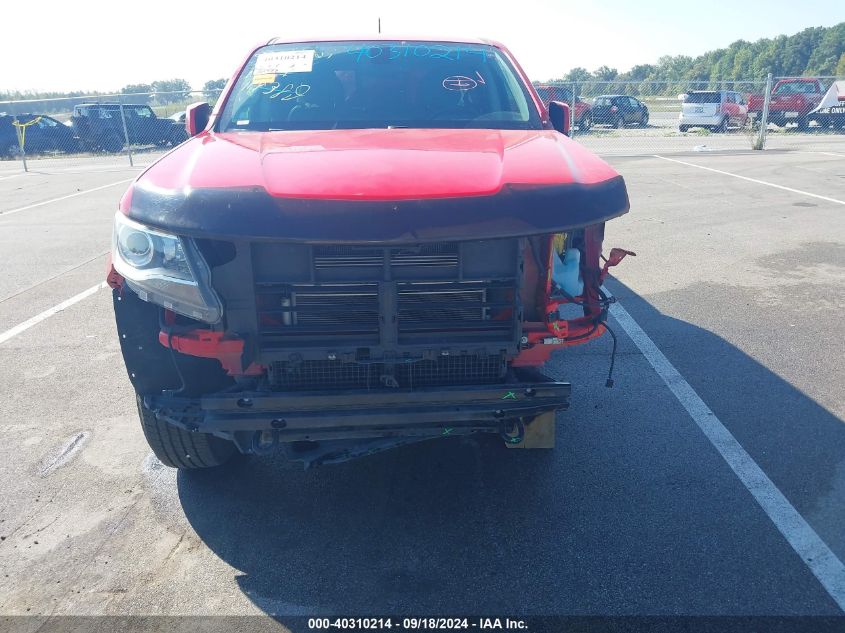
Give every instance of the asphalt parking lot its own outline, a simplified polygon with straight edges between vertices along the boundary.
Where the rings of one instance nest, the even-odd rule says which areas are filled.
[[[573,407],[558,417],[558,446],[553,452],[507,451],[488,438],[433,441],[341,465],[299,473],[270,458],[245,459],[224,473],[178,474],[156,462],[143,439],[116,337],[109,290],[102,289],[113,214],[122,191],[139,169],[108,162],[83,168],[44,162],[28,175],[0,163],[0,424],[0,616],[25,615],[20,630],[36,630],[49,616],[120,614],[275,614],[280,625],[297,615],[437,614],[590,615],[841,615],[845,594],[845,383],[842,372],[845,351],[845,142],[820,152],[696,153],[607,159],[627,178],[632,213],[608,224],[605,245],[635,250],[608,284],[623,309],[611,323],[620,338],[614,389],[605,389],[610,337],[559,354],[548,368],[553,376],[573,382]],[[720,451],[700,424],[723,427],[770,482],[748,479],[748,462]],[[787,503],[765,505],[775,489]],[[89,293],[59,311],[63,301]]]

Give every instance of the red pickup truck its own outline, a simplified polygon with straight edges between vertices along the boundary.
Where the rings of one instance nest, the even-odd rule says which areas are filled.
[[[796,123],[800,129],[807,129],[811,121],[815,120],[812,113],[818,106],[826,92],[819,79],[809,78],[792,78],[779,80],[772,89],[769,111],[768,122],[783,127],[790,123]],[[759,121],[764,107],[764,94],[750,94],[748,100],[749,116],[754,120]]]
[[[360,40],[270,41],[252,50],[215,105],[193,104],[186,112],[187,140],[141,173],[122,198],[115,219],[110,272],[118,334],[146,439],[162,463],[187,470],[222,465],[235,453],[262,454],[278,451],[307,465],[333,463],[424,440],[480,433],[498,435],[508,447],[549,448],[554,437],[555,413],[569,405],[570,384],[544,375],[541,367],[553,351],[592,340],[606,332],[610,298],[601,287],[609,268],[629,253],[618,248],[601,258],[605,223],[629,211],[625,180],[609,165],[569,138],[568,105],[553,101],[546,108],[505,46],[484,40],[399,40],[368,37]]]
[[[536,86],[536,90],[544,105],[548,105],[551,101],[559,101],[569,104],[571,108],[573,104],[572,92],[569,88],[562,86],[541,84]],[[573,117],[574,123],[580,131],[587,131],[592,127],[593,123],[592,108],[591,104],[584,100],[580,96],[576,96],[574,100],[574,113]]]

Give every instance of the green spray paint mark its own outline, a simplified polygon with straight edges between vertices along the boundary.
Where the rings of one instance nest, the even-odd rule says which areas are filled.
[[[512,399],[516,400],[517,398],[514,392],[510,391],[501,399]]]
[[[448,427],[443,429],[442,436],[446,436],[450,434],[454,429],[450,427]]]

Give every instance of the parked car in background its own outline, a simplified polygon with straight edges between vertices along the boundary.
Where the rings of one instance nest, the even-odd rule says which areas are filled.
[[[539,85],[534,87],[544,104],[547,108],[550,101],[560,101],[569,104],[572,108],[573,100],[572,92],[568,87],[552,85]],[[587,101],[583,100],[580,96],[576,96],[574,103],[574,122],[580,131],[587,131],[593,124],[592,107]]]
[[[24,126],[24,151],[28,154],[37,154],[49,152],[73,152],[81,150],[81,146],[72,129],[62,124],[57,120],[49,116],[29,113],[17,115],[17,123]],[[0,156],[8,157],[18,155],[21,151],[14,123],[16,118],[11,115],[0,115]]]
[[[748,122],[748,107],[744,98],[741,94],[734,91],[716,91],[694,91],[685,95],[679,118],[679,131],[684,132],[691,128],[696,127],[710,129],[714,131],[725,132],[731,127],[744,127]]]
[[[14,120],[12,116],[4,113],[0,115],[0,157],[6,158],[18,154],[20,150],[13,122]]]
[[[186,119],[186,111],[182,110],[173,114],[168,117],[169,119],[178,123],[184,126]]]
[[[811,121],[819,122],[817,118],[812,114],[819,105],[825,93],[824,87],[818,79],[812,78],[794,78],[779,80],[772,90],[769,107],[768,122],[784,128],[788,123],[796,123],[800,130],[808,128]],[[763,94],[751,94],[748,99],[750,116],[758,121],[761,117],[765,99]]]
[[[77,135],[85,147],[93,151],[119,152],[124,148],[126,135],[132,144],[142,145],[175,146],[187,139],[187,134],[183,125],[168,118],[158,118],[150,106],[139,104],[126,104],[122,106],[126,125],[125,132],[121,115],[121,105],[117,103],[88,103],[75,106],[71,119]]]
[[[647,127],[649,119],[649,112],[647,107],[636,98],[625,95],[600,95],[593,100],[592,109],[592,119],[594,125],[610,125],[617,128],[621,128],[627,125],[635,125]]]

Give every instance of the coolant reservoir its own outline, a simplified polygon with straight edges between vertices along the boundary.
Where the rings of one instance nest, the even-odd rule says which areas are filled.
[[[579,248],[569,248],[564,251],[562,255],[553,257],[553,266],[552,277],[557,286],[563,290],[563,292],[572,297],[582,295],[584,286],[580,270],[580,258],[581,254]]]

